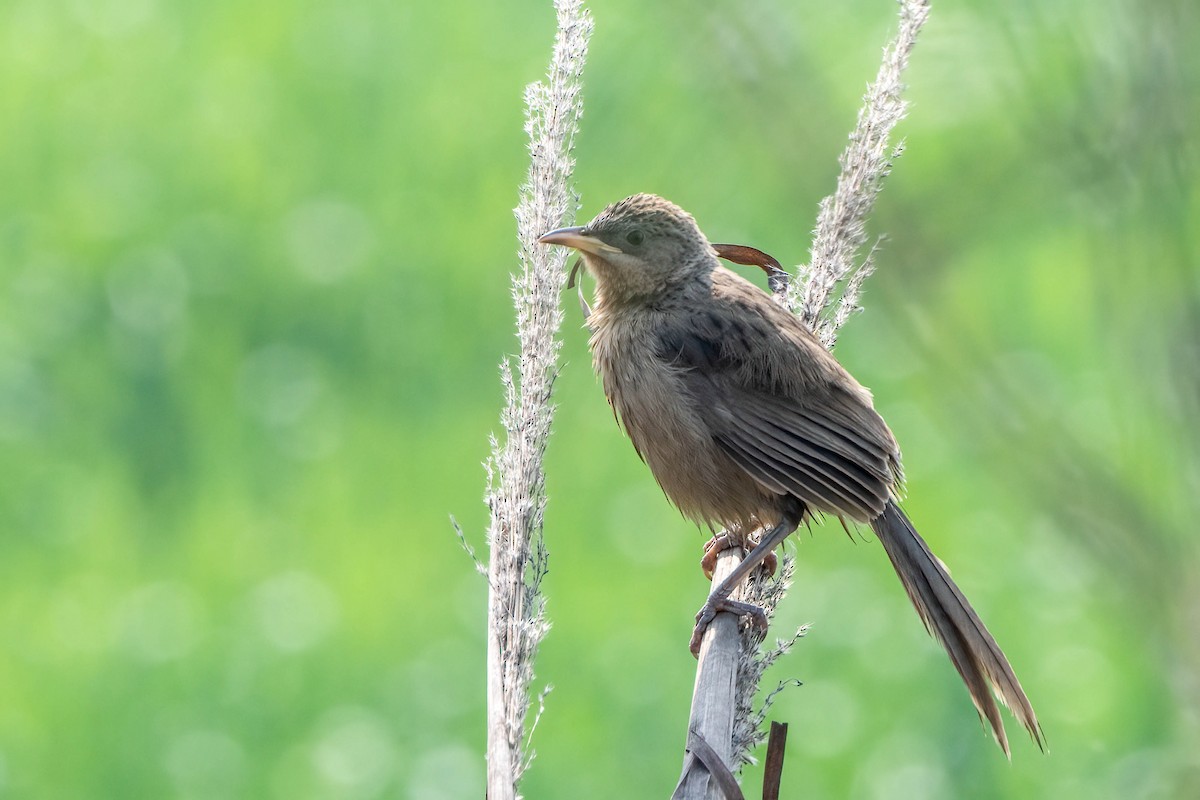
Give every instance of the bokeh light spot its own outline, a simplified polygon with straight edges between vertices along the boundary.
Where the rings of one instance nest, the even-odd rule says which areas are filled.
[[[337,625],[339,616],[338,604],[332,591],[323,583],[308,573],[296,571],[279,575],[264,582],[255,590],[254,603],[257,618],[265,638],[279,650],[293,652],[311,648],[328,635]]]
[[[180,658],[191,651],[201,636],[202,612],[199,600],[192,589],[178,582],[164,581],[139,588],[126,595],[118,605],[116,615],[120,641],[131,655],[146,662],[163,662]]]
[[[246,767],[245,749],[235,740],[224,732],[212,730],[190,730],[177,737],[170,743],[165,756],[165,768],[180,795],[191,798],[209,798],[228,797],[234,795],[243,778]]]
[[[421,755],[414,766],[408,785],[408,797],[412,800],[448,800],[470,796],[483,785],[482,765],[483,761],[481,755],[460,744],[451,744],[428,752]]]
[[[296,422],[313,407],[324,387],[322,379],[311,356],[303,350],[284,344],[272,344],[264,347],[250,354],[243,363],[241,386],[244,401],[261,421],[272,427],[286,426]]]
[[[345,202],[331,199],[317,199],[300,205],[289,214],[285,222],[284,234],[288,253],[301,274],[312,281],[325,284],[339,281],[358,269],[373,250],[376,238],[370,223],[361,210]]]
[[[185,309],[188,287],[187,278],[179,262],[171,253],[161,250],[150,250],[133,254],[122,260],[110,270],[107,283],[110,305],[118,321],[134,332],[145,334],[160,334],[178,323]]]
[[[383,719],[366,709],[342,708],[330,713],[314,747],[312,757],[318,773],[339,798],[370,798],[380,795],[392,779],[396,771],[397,749],[391,731]]]

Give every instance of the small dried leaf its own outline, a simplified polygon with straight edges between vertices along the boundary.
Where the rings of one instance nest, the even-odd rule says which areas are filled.
[[[756,248],[744,245],[730,244],[713,244],[712,246],[719,257],[737,264],[757,266],[763,269],[768,276],[768,284],[772,292],[778,294],[786,292],[790,275],[782,267],[779,261],[772,256]]]

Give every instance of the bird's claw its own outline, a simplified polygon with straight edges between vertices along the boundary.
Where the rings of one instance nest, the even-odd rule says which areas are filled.
[[[744,557],[746,551],[744,547],[728,533],[722,533],[714,536],[704,545],[704,554],[700,563],[705,577],[711,581],[715,570],[717,559],[724,550],[736,547],[742,547]],[[768,577],[774,576],[777,570],[778,560],[775,554],[772,552],[767,554],[762,563],[761,568],[766,570]]]
[[[696,624],[689,644],[689,648],[694,657],[698,657],[704,633],[715,617],[716,609],[711,602],[706,602],[705,604],[696,615]]]
[[[764,633],[769,625],[765,610],[760,606],[719,596],[714,592],[696,614],[696,624],[688,647],[694,656],[698,658],[703,636],[719,611],[733,613],[739,617],[750,616],[752,624]]]
[[[724,550],[735,546],[730,536],[726,533],[722,533],[713,536],[704,546],[704,554],[700,562],[703,573],[707,579],[712,580],[718,557]]]

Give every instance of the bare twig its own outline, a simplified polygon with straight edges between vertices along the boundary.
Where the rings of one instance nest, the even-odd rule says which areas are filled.
[[[558,297],[564,281],[565,254],[557,248],[537,247],[536,238],[545,231],[568,224],[579,204],[569,184],[573,167],[572,148],[582,109],[580,80],[593,23],[581,0],[556,0],[558,29],[546,80],[529,86],[525,94],[531,164],[516,213],[522,270],[512,281],[520,355],[517,379],[508,361],[500,366],[506,401],[501,420],[505,433],[503,445],[494,439],[488,464],[489,564],[487,682],[488,758],[487,795],[492,800],[516,800],[519,780],[532,755],[524,735],[536,648],[548,628],[539,584],[547,568],[542,528],[545,503],[543,457],[553,416],[552,389],[558,370],[558,332],[562,318]]]
[[[764,771],[763,800],[779,800],[788,726],[786,723],[772,722]]]

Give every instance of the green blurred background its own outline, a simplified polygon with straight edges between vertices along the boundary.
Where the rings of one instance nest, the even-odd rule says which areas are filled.
[[[525,168],[521,89],[544,72],[554,25],[549,2],[447,4],[337,0],[0,0],[0,797],[480,798],[483,790],[484,584],[452,533],[450,514],[482,545],[484,461],[502,400],[496,364],[515,350],[508,278],[516,263],[512,211]],[[912,62],[907,144],[871,224],[886,240],[861,313],[844,330],[838,356],[870,388],[905,449],[912,515],[1005,647],[1042,719],[1051,749],[1044,757],[1008,720],[1016,751],[1009,765],[981,728],[952,667],[922,629],[878,545],[826,527],[796,540],[801,563],[777,631],[812,621],[813,631],[767,678],[805,681],[781,697],[772,716],[791,723],[784,796],[812,798],[1195,797],[1200,789],[1200,575],[1195,526],[1200,508],[1200,279],[1197,272],[1200,9],[1191,1],[938,2]],[[818,199],[832,190],[838,156],[895,20],[894,4],[598,0],[577,177],[585,218],[632,191],[658,191],[690,209],[713,239],[755,244],[791,264],[805,261]],[[539,685],[553,683],[524,789],[530,798],[667,797],[678,774],[694,666],[684,644],[706,587],[695,565],[704,536],[673,512],[615,425],[591,372],[576,302],[569,295],[556,432],[548,454],[549,633],[537,665]]]

